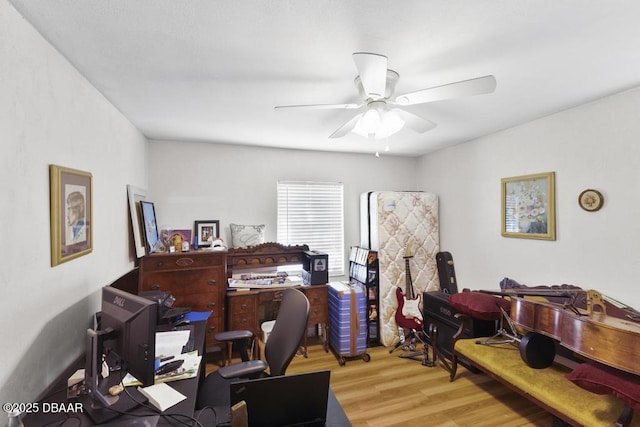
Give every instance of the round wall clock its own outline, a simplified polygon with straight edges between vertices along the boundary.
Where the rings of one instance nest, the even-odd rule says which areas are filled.
[[[588,189],[579,194],[578,200],[580,207],[587,211],[592,212],[599,210],[602,206],[604,202],[604,197],[598,190]]]

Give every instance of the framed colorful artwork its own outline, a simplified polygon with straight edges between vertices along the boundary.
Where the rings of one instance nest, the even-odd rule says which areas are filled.
[[[555,211],[555,172],[542,173],[501,179],[502,193],[502,236],[509,237],[550,240],[555,240],[556,236]]]
[[[162,244],[157,226],[157,223],[154,203],[149,201],[141,200],[139,201],[142,218],[142,221],[146,245],[147,253],[151,254],[155,252],[163,251],[164,247]]]

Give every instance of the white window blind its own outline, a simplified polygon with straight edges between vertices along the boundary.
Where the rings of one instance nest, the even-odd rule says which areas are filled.
[[[344,227],[343,204],[343,183],[284,181],[279,181],[277,185],[277,238],[279,243],[288,245],[307,244],[311,250],[327,253],[329,261],[329,276],[339,276],[344,274]]]

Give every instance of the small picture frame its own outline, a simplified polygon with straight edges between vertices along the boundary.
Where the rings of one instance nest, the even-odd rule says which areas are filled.
[[[154,203],[146,200],[139,200],[142,217],[142,221],[145,239],[147,252],[149,254],[160,251],[164,249],[159,237]]]
[[[211,247],[214,240],[220,237],[220,233],[219,220],[197,220],[194,224],[194,247],[197,242],[197,247]]]
[[[176,251],[188,251],[191,243],[192,231],[189,229],[166,229],[161,231],[162,241],[164,246],[169,248],[174,247]]]
[[[92,173],[55,165],[50,165],[50,222],[51,244],[51,263],[52,267],[92,252]]]
[[[555,211],[555,176],[554,172],[543,173],[501,179],[502,195],[502,236],[507,237],[549,240],[555,240],[556,236]]]

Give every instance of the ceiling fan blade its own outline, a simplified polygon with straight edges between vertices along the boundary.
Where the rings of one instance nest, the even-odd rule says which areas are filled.
[[[368,98],[379,99],[384,98],[385,94],[387,75],[387,57],[383,55],[363,52],[358,52],[353,54],[353,59],[359,75],[363,89]]]
[[[419,133],[423,133],[435,128],[437,124],[429,120],[425,119],[407,111],[398,108],[394,108],[389,111],[398,115],[404,121],[406,126]]]
[[[363,104],[311,104],[309,105],[294,105],[276,106],[273,108],[277,110],[284,109],[293,109],[310,110],[333,109],[355,109],[359,108],[363,106]]]
[[[490,93],[494,91],[496,87],[496,78],[492,75],[486,76],[430,88],[408,93],[397,97],[394,103],[395,104],[404,106],[431,102],[448,99],[466,96]]]
[[[352,131],[360,119],[364,114],[365,113],[361,113],[359,114],[358,114],[337,130],[332,134],[328,137],[331,138],[339,138],[344,136],[351,131]]]

